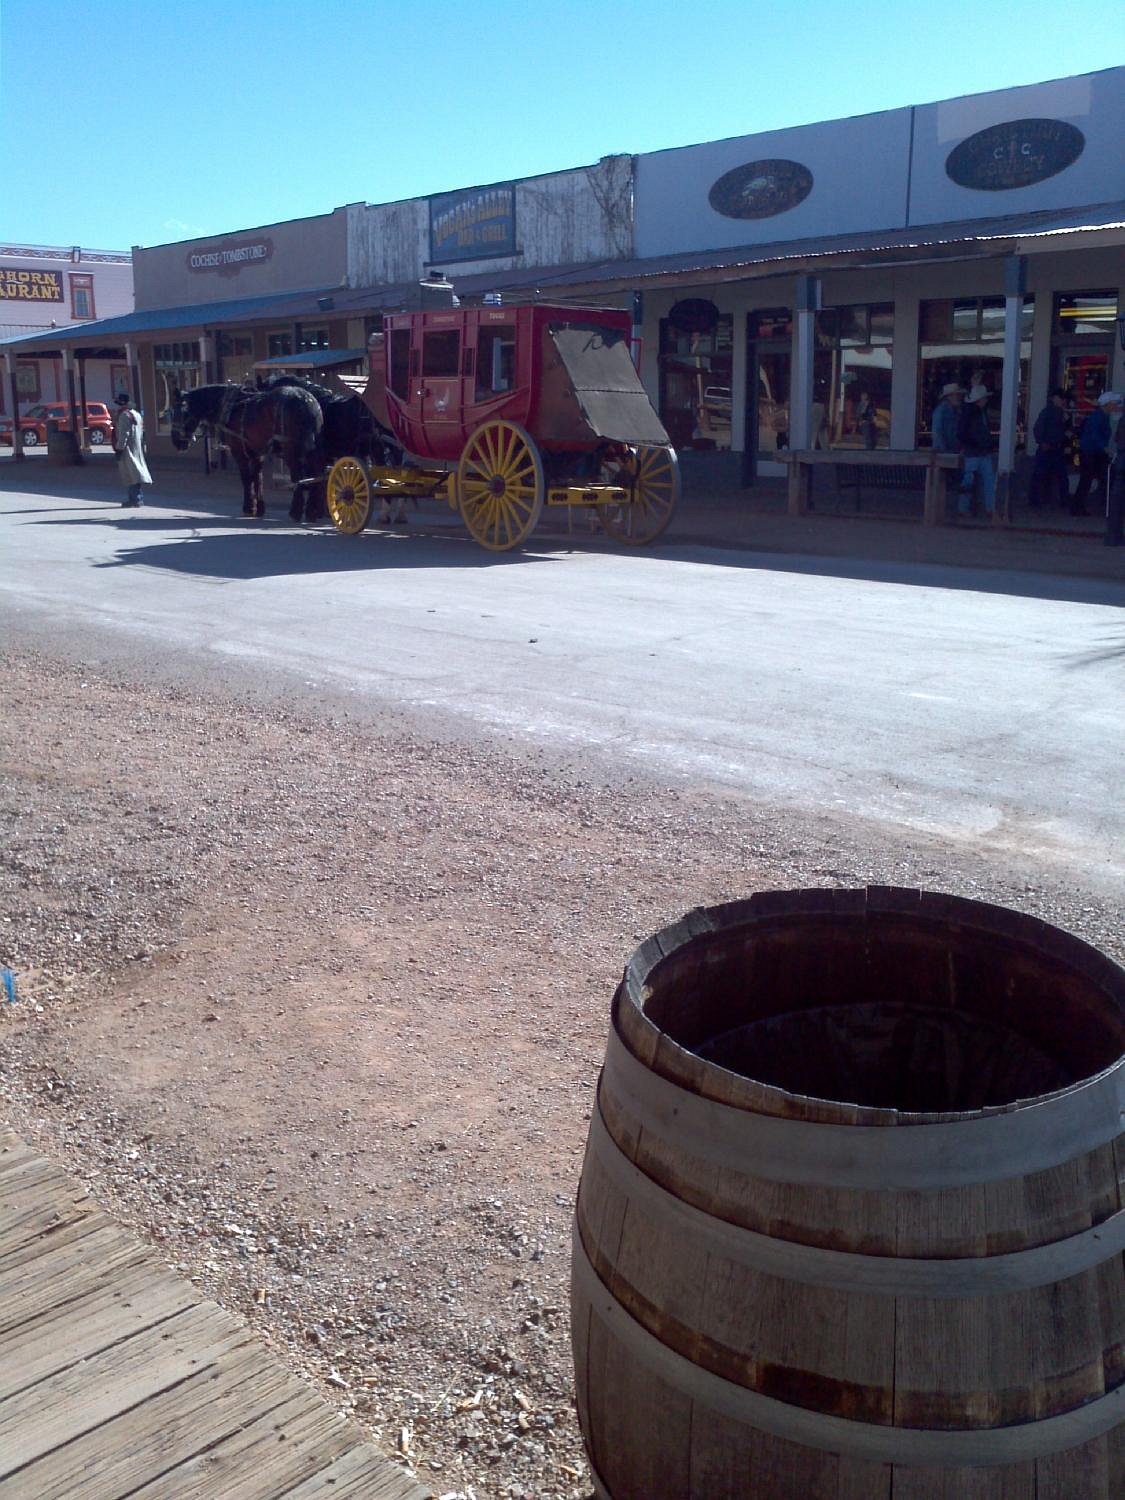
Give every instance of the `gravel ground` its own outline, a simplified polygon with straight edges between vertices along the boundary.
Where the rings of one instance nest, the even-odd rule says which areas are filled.
[[[633,944],[692,905],[771,887],[868,882],[918,884],[1007,903],[1067,926],[1123,959],[1119,912],[1049,870],[1010,869],[1002,852],[892,837],[885,829],[757,808],[725,791],[653,784],[595,764],[580,770],[523,747],[464,740],[398,716],[385,728],[324,706],[159,682],[119,665],[84,668],[16,647],[5,663],[0,798],[4,848],[0,961],[17,972],[21,999],[0,1013],[0,1112],[217,1300],[239,1313],[441,1496],[579,1500],[591,1491],[572,1405],[567,1300],[569,1226],[612,989]]]

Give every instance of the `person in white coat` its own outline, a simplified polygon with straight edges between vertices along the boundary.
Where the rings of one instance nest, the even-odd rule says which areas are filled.
[[[116,396],[117,410],[114,419],[114,433],[113,446],[118,464],[118,470],[127,492],[126,498],[122,503],[123,508],[139,507],[142,503],[141,490],[143,485],[151,486],[152,480],[145,458],[143,444],[143,419],[126,393]]]

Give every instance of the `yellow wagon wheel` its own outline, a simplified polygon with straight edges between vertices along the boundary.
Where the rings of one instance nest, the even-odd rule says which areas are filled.
[[[650,447],[633,449],[624,477],[634,490],[632,500],[627,504],[601,507],[599,512],[607,532],[622,543],[641,546],[652,541],[664,531],[672,517],[680,497],[681,485],[678,460],[673,447]]]
[[[338,531],[346,535],[356,535],[362,531],[370,519],[372,507],[371,487],[364,465],[354,457],[343,457],[336,461],[329,472],[326,484],[326,503],[331,520]]]
[[[520,547],[538,522],[544,504],[545,486],[542,462],[534,441],[523,428],[504,419],[485,424],[472,434],[462,454],[458,470],[458,499],[462,516],[472,537],[487,549],[501,551]]]

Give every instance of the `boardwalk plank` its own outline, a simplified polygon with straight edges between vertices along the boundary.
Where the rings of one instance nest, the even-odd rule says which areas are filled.
[[[240,1321],[208,1301],[108,1218],[60,1170],[7,1131],[0,1130],[0,1500],[316,1500],[428,1500],[432,1493],[374,1450],[357,1426],[335,1412],[264,1347]]]
[[[142,1263],[110,1284],[98,1283],[82,1297],[61,1307],[55,1306],[21,1325],[4,1342],[4,1358],[0,1366],[0,1401],[56,1373],[104,1351],[140,1331],[151,1328],[199,1303],[200,1298],[193,1288],[153,1266]]]
[[[133,1496],[138,1487],[160,1482],[155,1492],[164,1497],[176,1493],[168,1473],[185,1460],[238,1431],[256,1406],[268,1407],[282,1402],[288,1376],[264,1350],[250,1346],[237,1350],[173,1389],[164,1391],[44,1455],[24,1471],[23,1482],[34,1487],[35,1500],[62,1500],[88,1492],[106,1497]],[[0,1498],[10,1500],[1,1483]],[[216,1500],[223,1491],[211,1491]]]
[[[89,1361],[55,1375],[0,1403],[0,1473],[12,1471],[207,1368],[247,1336],[232,1329],[229,1315],[201,1305],[154,1329],[142,1332]]]

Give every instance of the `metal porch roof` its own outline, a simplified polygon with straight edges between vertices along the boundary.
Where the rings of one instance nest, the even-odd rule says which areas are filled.
[[[306,351],[300,354],[273,356],[257,361],[253,368],[264,370],[322,370],[345,364],[365,360],[367,351],[363,348],[353,349],[326,349]]]
[[[1066,236],[1086,231],[1111,230],[1125,232],[1125,200],[1065,211],[1055,210],[806,239],[622,260],[605,260],[567,268],[526,268],[454,278],[457,295],[472,296],[488,291],[559,290],[567,287],[625,289],[660,279],[681,280],[700,273],[728,281],[755,274],[773,274],[810,263],[839,261],[855,265],[877,265],[892,254],[921,259],[937,254],[944,258],[975,246],[978,254],[990,257],[1010,252],[1029,239],[1041,238],[1052,247],[1065,248]]]

